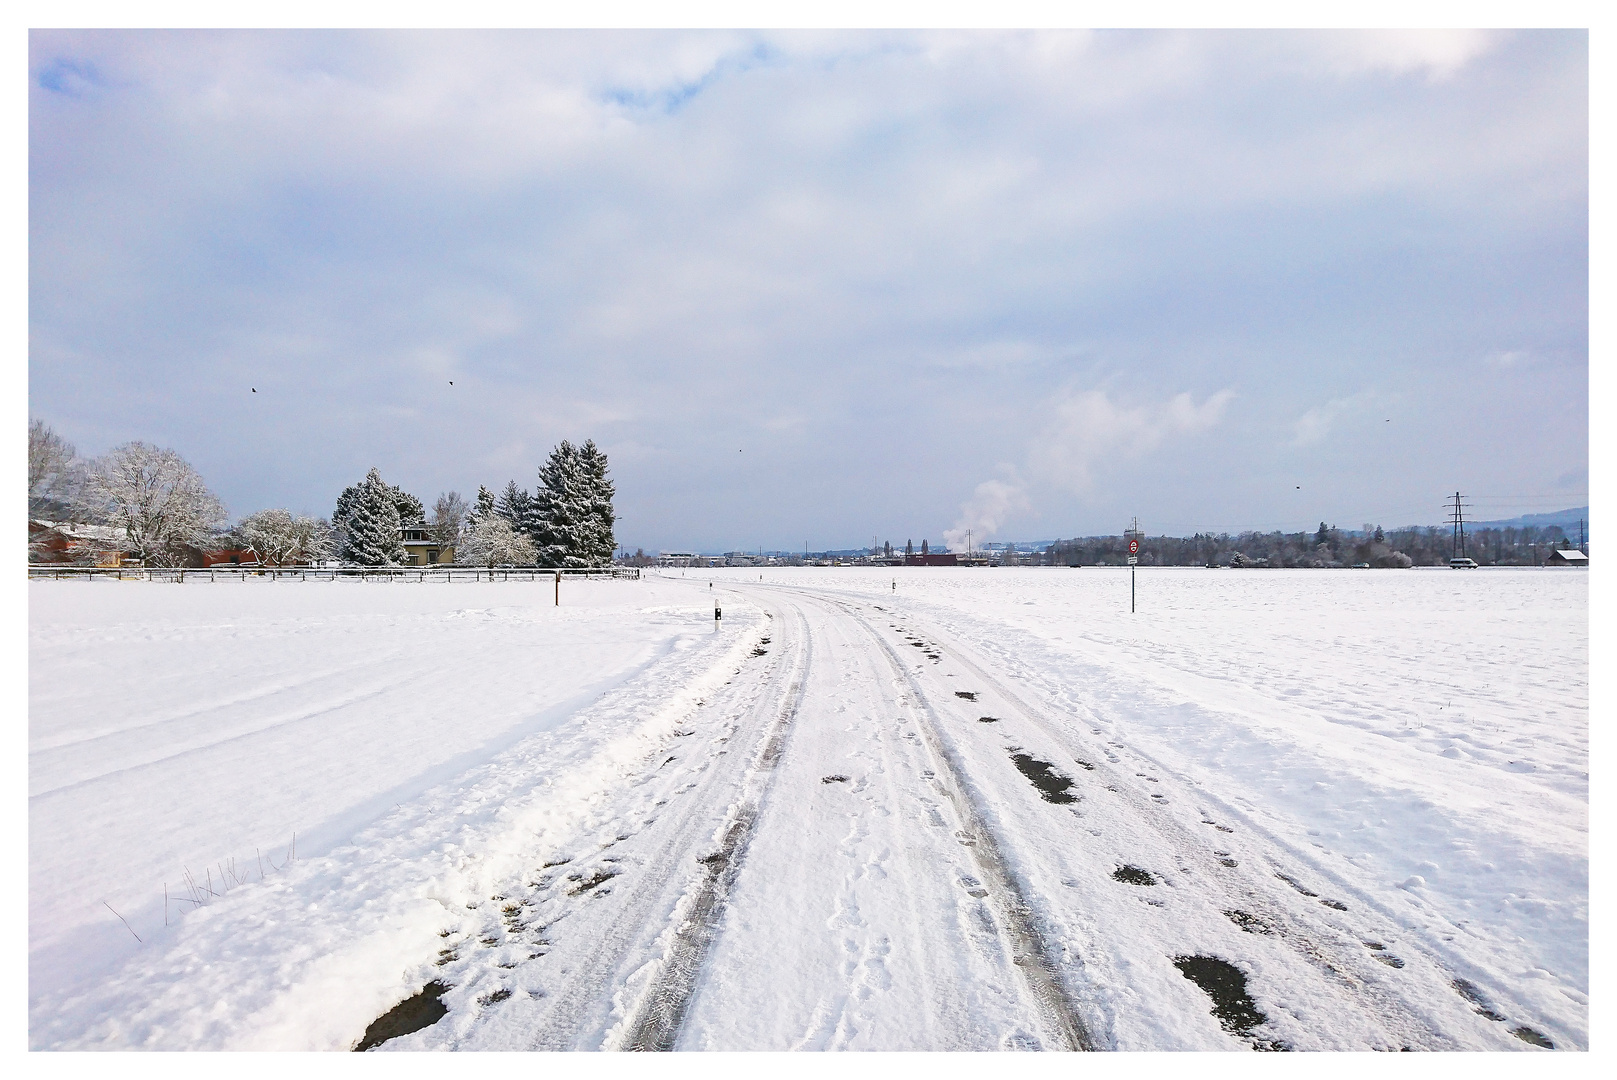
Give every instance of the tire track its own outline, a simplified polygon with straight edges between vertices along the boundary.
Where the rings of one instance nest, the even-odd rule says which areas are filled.
[[[816,595],[812,599],[836,608],[852,619],[877,646],[877,651],[885,660],[925,721],[916,725],[940,770],[932,783],[949,802],[962,826],[957,839],[972,855],[1000,921],[1013,963],[1022,975],[1046,1032],[1065,1050],[1092,1050],[1096,1048],[1087,1026],[1061,978],[1059,953],[1039,926],[1035,912],[1026,897],[1026,887],[1010,869],[1000,843],[980,808],[981,799],[971,784],[961,759],[944,733],[937,712],[923,688],[890,643],[848,602]]]
[[[717,850],[696,859],[703,866],[696,882],[676,909],[676,924],[654,980],[642,996],[632,1016],[622,1026],[616,1048],[628,1051],[671,1051],[676,1044],[705,959],[719,931],[728,896],[743,863],[770,788],[776,765],[784,752],[792,723],[804,699],[812,657],[812,643],[805,619],[796,611],[792,613],[801,643],[797,648],[792,666],[793,674],[782,702],[744,781],[742,796],[721,828]]]
[[[1339,941],[1324,941],[1319,934],[1281,929],[1275,916],[1289,907],[1272,899],[1283,891],[1267,888],[1252,880],[1222,884],[1220,878],[1205,874],[1203,881],[1220,883],[1231,920],[1242,914],[1241,907],[1268,908],[1269,928],[1261,931],[1275,936],[1325,979],[1366,998],[1372,1015],[1406,1047],[1455,1050],[1464,1047],[1454,1038],[1376,978],[1372,958],[1388,963],[1385,956],[1357,948],[1360,943],[1386,937],[1384,929],[1366,928],[1362,917],[1316,915]],[[930,638],[943,641],[953,662],[1014,709],[1029,724],[1074,761],[1093,771],[1128,806],[1134,820],[1156,833],[1165,848],[1179,857],[1205,863],[1214,844],[1173,816],[1164,817],[1158,804],[1140,792],[1116,756],[1106,751],[1110,764],[1100,762],[1094,753],[1076,748],[1073,734],[1052,724],[1013,690],[967,657],[958,642],[929,630]],[[1322,867],[1305,853],[1255,823],[1250,817],[1199,786],[1193,796],[1203,804],[1215,806],[1220,817],[1239,823],[1249,839],[1241,847],[1260,849],[1274,876],[1300,890],[1284,870],[1301,866],[1355,901],[1360,910],[1371,913],[1390,927],[1402,921]],[[1444,951],[1423,940],[1412,950],[1408,941],[1400,948],[1407,959],[1419,953],[1450,982],[1454,973],[1438,957]],[[1158,760],[1134,747],[1118,747],[1160,773],[1173,776]]]

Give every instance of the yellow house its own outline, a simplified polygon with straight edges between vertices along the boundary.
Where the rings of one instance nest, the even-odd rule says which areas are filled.
[[[405,565],[433,565],[448,564],[454,561],[454,545],[442,545],[432,537],[429,526],[422,524],[402,526],[401,531],[401,542],[406,552]]]

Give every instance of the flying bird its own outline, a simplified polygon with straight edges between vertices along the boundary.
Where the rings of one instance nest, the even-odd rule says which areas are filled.
[[[256,393],[256,388],[250,388],[253,393]]]
[[[454,385],[453,380],[449,380],[449,385],[453,386]]]

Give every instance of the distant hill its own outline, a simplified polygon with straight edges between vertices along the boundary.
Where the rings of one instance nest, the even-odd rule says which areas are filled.
[[[1511,519],[1483,521],[1467,521],[1466,526],[1474,528],[1518,528],[1529,527],[1542,528],[1552,526],[1558,526],[1575,534],[1580,520],[1584,522],[1586,533],[1588,529],[1589,508],[1585,506],[1546,513],[1522,515]]]

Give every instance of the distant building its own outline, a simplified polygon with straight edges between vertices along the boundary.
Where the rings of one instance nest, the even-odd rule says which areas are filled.
[[[908,566],[955,566],[960,564],[960,558],[954,553],[929,553],[906,555],[903,563]]]
[[[1544,562],[1546,566],[1578,566],[1587,567],[1589,563],[1589,557],[1577,549],[1553,550]]]
[[[668,551],[659,553],[657,557],[657,565],[664,567],[690,567],[696,562],[697,556],[691,552]]]
[[[109,526],[30,519],[28,523],[29,548],[28,559],[29,563],[70,564],[116,567],[123,563],[121,544],[124,537],[123,530]]]

